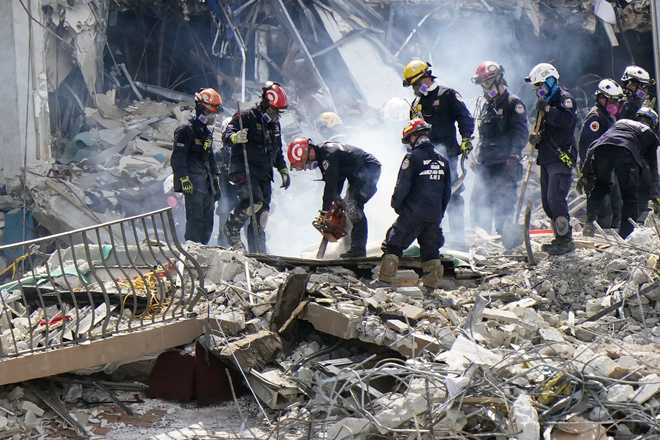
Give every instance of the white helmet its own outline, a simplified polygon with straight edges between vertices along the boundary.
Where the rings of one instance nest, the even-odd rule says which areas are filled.
[[[626,82],[633,79],[638,81],[644,84],[650,84],[650,76],[648,72],[641,67],[632,65],[627,67],[626,68],[621,78],[621,82]]]
[[[410,118],[410,105],[404,99],[395,97],[386,102],[383,108],[383,116],[386,121],[399,122],[407,122]]]
[[[557,69],[552,65],[548,63],[540,63],[533,67],[529,74],[525,79],[525,81],[534,84],[534,85],[543,83],[547,78],[552,77],[558,80],[559,78],[559,73]]]
[[[618,100],[623,98],[624,92],[621,86],[612,79],[604,79],[599,82],[595,95],[603,95],[609,99]]]

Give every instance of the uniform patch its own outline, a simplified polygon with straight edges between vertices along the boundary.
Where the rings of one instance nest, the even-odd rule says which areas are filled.
[[[327,170],[329,167],[329,162],[326,160],[324,160],[321,164],[321,166],[323,170]]]
[[[435,107],[439,106],[440,102],[439,100],[435,100],[432,105]]]
[[[567,109],[572,109],[573,107],[573,103],[571,99],[569,98],[568,98],[563,101],[563,106]]]
[[[525,108],[523,104],[521,103],[517,103],[515,107],[515,112],[519,114],[521,114],[525,113]]]
[[[410,162],[408,158],[405,158],[401,165],[401,169],[404,170],[408,169],[410,165]]]
[[[591,131],[596,132],[599,130],[600,126],[599,122],[597,121],[592,121],[589,127],[590,127]]]

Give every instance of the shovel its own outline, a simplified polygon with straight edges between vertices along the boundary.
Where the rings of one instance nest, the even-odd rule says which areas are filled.
[[[528,235],[529,220],[526,221],[527,224],[519,224],[519,219],[526,193],[534,162],[533,156],[529,155],[528,160],[527,167],[518,198],[513,219],[513,223],[506,223],[503,228],[502,235],[502,242],[506,250],[512,249],[523,243]],[[532,133],[539,133],[543,117],[544,112],[540,111],[537,116]],[[531,153],[534,147],[528,143],[526,147]]]

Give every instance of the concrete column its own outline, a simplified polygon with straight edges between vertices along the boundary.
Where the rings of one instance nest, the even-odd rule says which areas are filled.
[[[0,176],[4,179],[21,175],[26,150],[28,165],[37,160],[46,160],[50,158],[50,131],[48,109],[48,98],[45,68],[44,29],[36,23],[32,22],[30,39],[29,17],[19,1],[0,1]],[[40,0],[21,0],[37,20],[42,21]]]

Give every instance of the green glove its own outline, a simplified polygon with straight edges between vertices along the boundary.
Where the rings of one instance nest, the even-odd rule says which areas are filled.
[[[282,183],[280,187],[281,188],[288,189],[290,185],[291,181],[289,173],[287,169],[283,168],[278,170],[280,174],[282,179]]]
[[[461,153],[465,155],[466,156],[469,154],[473,147],[470,138],[463,138],[461,142],[460,147]]]
[[[248,142],[248,130],[249,129],[246,128],[234,133],[230,136],[230,140],[232,144],[243,144]]]
[[[572,168],[574,164],[572,157],[567,153],[563,151],[560,151],[559,158],[562,163],[569,168]]]
[[[656,197],[658,198],[653,199],[652,204],[653,202],[653,208],[654,214],[659,215],[660,215],[660,197]]]
[[[188,176],[184,176],[180,178],[180,182],[182,187],[182,191],[186,194],[192,194],[193,190],[193,185]]]

